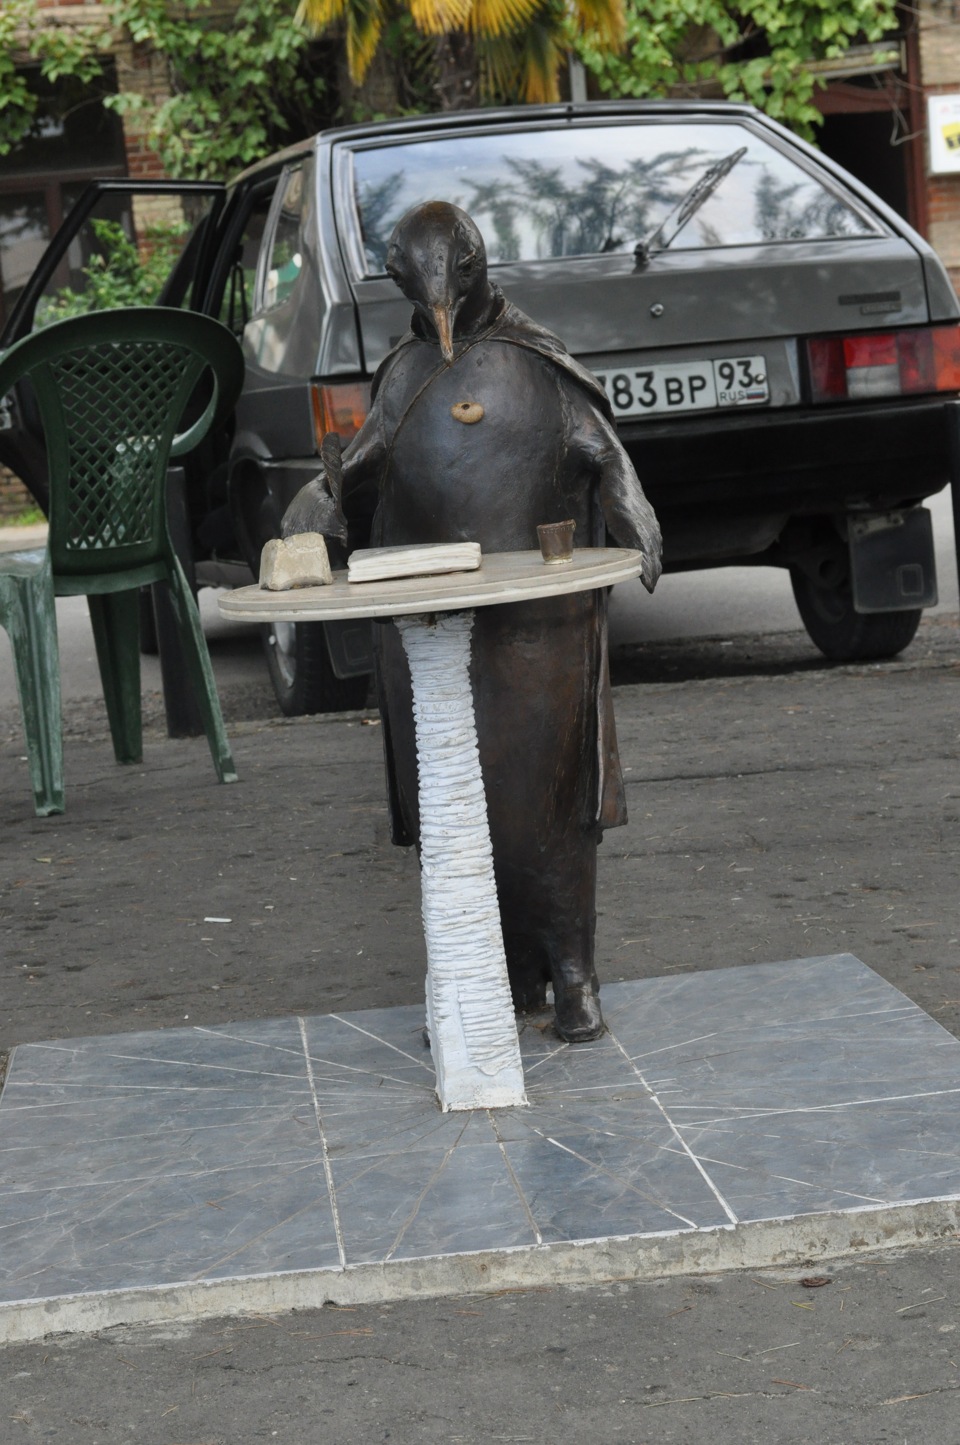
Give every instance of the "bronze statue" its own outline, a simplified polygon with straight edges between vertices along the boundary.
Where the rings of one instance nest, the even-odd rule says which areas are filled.
[[[388,245],[387,271],[414,306],[411,330],[386,357],[373,380],[371,413],[342,457],[342,481],[333,448],[324,451],[324,472],[297,495],[283,519],[284,536],[309,529],[346,542],[346,520],[372,515],[372,546],[473,540],[487,552],[537,549],[537,524],[574,519],[579,545],[605,545],[607,529],[618,544],[642,550],[644,585],[652,592],[660,570],[660,530],[631,463],[618,439],[604,390],[555,337],[509,303],[488,276],[483,239],[470,217],[453,205],[432,201],[402,217]],[[596,1038],[603,1029],[594,962],[596,848],[604,829],[627,821],[615,734],[607,658],[605,593],[592,592],[476,610],[471,673],[507,963],[517,1009],[543,1008],[547,982],[553,985],[557,1032],[570,1042]],[[417,772],[408,668],[395,627],[376,627],[379,692],[395,843],[415,844],[418,836]]]

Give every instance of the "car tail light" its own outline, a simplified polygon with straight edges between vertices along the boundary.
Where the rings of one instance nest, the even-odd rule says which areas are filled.
[[[807,343],[812,399],[817,402],[845,399],[861,399],[960,390],[960,326],[947,326],[879,333],[859,333],[844,337],[814,338]]]
[[[333,384],[315,384],[311,386],[311,404],[318,452],[323,438],[328,432],[336,432],[345,443],[359,432],[369,410],[370,400],[370,382],[348,382]]]

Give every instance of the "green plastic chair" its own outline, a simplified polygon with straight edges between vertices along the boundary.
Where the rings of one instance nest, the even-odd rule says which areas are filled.
[[[53,586],[49,555],[44,547],[0,552],[0,621],[10,638],[37,816],[64,812],[64,802],[59,663]]]
[[[218,777],[222,783],[237,780],[195,599],[170,541],[166,516],[166,474],[170,459],[187,453],[235,404],[243,378],[243,356],[234,335],[212,318],[169,308],[143,307],[95,313],[57,323],[18,342],[0,358],[0,396],[28,377],[37,399],[47,447],[50,495],[48,551],[55,595],[87,595],[116,761],[133,764],[142,760],[139,631],[139,588],[160,579],[168,583],[181,642]],[[212,373],[211,397],[199,419],[178,435],[177,427],[204,373]],[[56,658],[55,630],[45,628],[47,652]],[[49,736],[39,747],[52,753]]]

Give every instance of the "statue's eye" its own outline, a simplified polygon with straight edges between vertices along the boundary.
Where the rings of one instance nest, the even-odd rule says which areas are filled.
[[[458,268],[461,274],[467,274],[474,269],[476,258],[476,252],[471,252],[470,254],[461,258],[458,263]]]

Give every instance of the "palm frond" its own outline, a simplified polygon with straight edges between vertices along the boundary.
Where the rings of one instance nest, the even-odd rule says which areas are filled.
[[[568,45],[560,8],[551,0],[541,1],[535,17],[521,28],[504,35],[479,37],[478,41],[483,89],[487,97],[532,103],[550,103],[559,99],[558,72],[566,56]]]
[[[572,0],[572,20],[578,31],[590,31],[599,42],[613,46],[619,46],[623,44],[626,34],[626,21],[624,0]]]
[[[417,28],[424,34],[438,35],[467,28],[473,0],[408,0],[410,13]]]
[[[300,0],[296,12],[296,22],[311,32],[319,33],[343,16],[348,0]]]
[[[384,23],[384,12],[377,0],[372,0],[367,4],[353,0],[346,12],[346,50],[348,70],[354,83],[359,85],[363,83],[377,49]]]
[[[495,38],[525,29],[542,8],[543,0],[472,0],[470,7],[469,28],[476,37]]]
[[[523,34],[520,55],[521,95],[525,102],[532,104],[552,103],[559,100],[558,72],[566,53],[562,32],[554,25],[535,22]]]
[[[512,103],[519,94],[519,64],[515,40],[512,36],[485,36],[477,38],[477,50],[480,63],[480,81],[481,93],[486,101]]]
[[[379,43],[386,17],[385,7],[381,0],[299,0],[296,16],[298,22],[317,35],[338,22],[343,25],[348,72],[354,84],[359,85],[363,83]]]

